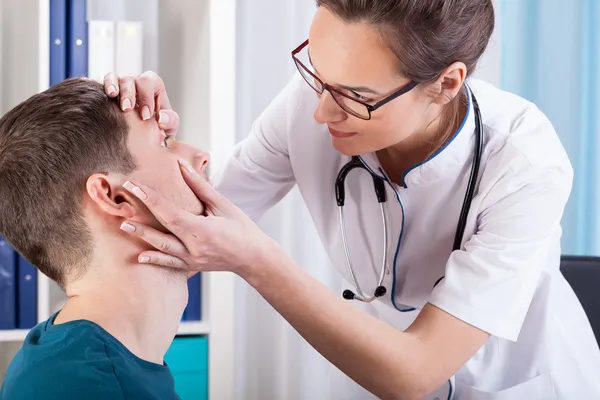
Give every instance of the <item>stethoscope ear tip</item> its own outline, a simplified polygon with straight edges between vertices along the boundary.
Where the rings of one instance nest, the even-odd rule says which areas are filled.
[[[369,300],[361,299],[363,298],[358,298],[358,300],[366,301],[370,302],[371,301],[375,298],[377,298],[381,297],[385,295],[387,291],[385,287],[384,286],[380,286],[378,287],[377,287],[374,293],[374,297]],[[344,290],[344,291],[342,295],[344,299],[348,300],[352,300],[357,299],[355,293],[350,290]]]
[[[343,294],[343,298],[347,300],[353,300],[355,298],[355,294],[350,290],[344,290]]]

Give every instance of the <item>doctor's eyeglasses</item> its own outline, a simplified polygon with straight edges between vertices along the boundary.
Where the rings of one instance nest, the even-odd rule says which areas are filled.
[[[338,105],[346,112],[358,118],[365,120],[370,120],[372,112],[400,96],[408,92],[417,86],[417,82],[410,82],[382,100],[372,105],[367,102],[360,99],[361,96],[349,89],[337,88],[331,86],[325,83],[317,77],[311,63],[307,48],[310,41],[307,40],[292,52],[292,57],[297,68],[304,80],[320,95],[326,90],[330,93]]]

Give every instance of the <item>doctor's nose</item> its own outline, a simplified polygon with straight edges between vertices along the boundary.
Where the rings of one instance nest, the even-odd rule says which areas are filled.
[[[330,93],[326,90],[324,90],[320,97],[318,105],[314,113],[314,118],[316,122],[320,124],[324,124],[334,122],[339,122],[347,119],[348,115],[336,102]]]

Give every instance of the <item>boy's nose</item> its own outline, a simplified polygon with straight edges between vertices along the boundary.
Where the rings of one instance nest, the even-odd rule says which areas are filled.
[[[206,168],[210,160],[210,154],[207,152],[199,152],[194,155],[192,161],[192,166],[193,166],[195,170],[199,171],[206,172]]]

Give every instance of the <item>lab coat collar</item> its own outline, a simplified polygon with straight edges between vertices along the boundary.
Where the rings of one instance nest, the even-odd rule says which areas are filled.
[[[453,173],[459,170],[470,157],[474,150],[475,114],[470,90],[467,90],[468,105],[467,112],[463,121],[458,129],[447,143],[434,154],[424,161],[409,168],[406,172],[403,177],[404,188],[432,183]],[[375,174],[389,181],[380,164],[376,153],[368,153],[360,156],[364,164]]]

